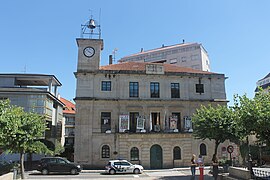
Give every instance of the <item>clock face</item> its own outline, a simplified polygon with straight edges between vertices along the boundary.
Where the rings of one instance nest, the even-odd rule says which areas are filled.
[[[84,55],[89,58],[93,56],[95,53],[95,49],[92,47],[86,47],[83,51]]]

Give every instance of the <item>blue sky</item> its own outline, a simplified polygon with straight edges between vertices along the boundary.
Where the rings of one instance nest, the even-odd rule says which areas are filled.
[[[3,0],[0,6],[0,58],[1,62],[0,73],[31,73],[52,74],[56,76],[63,85],[59,90],[62,97],[70,100],[75,97],[76,80],[73,74],[76,70],[77,54],[76,38],[80,37],[81,24],[85,23],[91,14],[100,21],[104,43],[104,49],[102,53],[101,65],[108,65],[108,56],[117,47],[116,59],[134,53],[139,52],[142,47],[146,50],[156,48],[162,45],[170,45],[181,43],[183,38],[187,42],[201,42],[210,55],[211,71],[225,74],[228,78],[226,82],[227,99],[232,102],[233,94],[246,94],[253,98],[256,81],[269,74],[270,60],[270,22],[270,1],[266,0],[255,1],[249,0],[170,0],[166,1],[162,0],[95,0],[78,0],[74,1],[60,0],[48,0],[44,1],[32,0]],[[101,17],[98,16],[101,9]]]

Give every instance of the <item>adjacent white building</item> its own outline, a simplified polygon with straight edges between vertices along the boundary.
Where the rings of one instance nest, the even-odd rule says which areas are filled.
[[[152,62],[159,63],[172,64],[177,65],[183,67],[187,67],[198,70],[206,71],[210,71],[210,63],[208,54],[204,47],[200,44],[196,43],[180,43],[182,44],[178,44],[169,46],[163,46],[159,48],[154,49],[145,51],[141,48],[141,52],[127,56],[126,56],[122,58],[117,62],[123,63],[121,62]]]
[[[263,78],[257,81],[256,85],[256,89],[255,92],[259,91],[258,90],[258,87],[260,87],[265,90],[267,90],[270,86],[270,73],[268,74]]]

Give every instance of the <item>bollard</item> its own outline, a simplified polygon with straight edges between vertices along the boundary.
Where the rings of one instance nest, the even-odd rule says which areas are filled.
[[[202,155],[199,155],[198,161],[197,162],[199,166],[200,175],[199,178],[201,180],[205,179],[204,178],[204,164]]]
[[[254,178],[254,174],[252,166],[252,161],[251,154],[249,154],[248,166],[248,170],[249,168],[251,178]]]
[[[201,166],[199,168],[200,173],[199,180],[204,180],[204,168],[205,167]]]
[[[15,167],[13,170],[13,180],[17,179],[17,169]]]

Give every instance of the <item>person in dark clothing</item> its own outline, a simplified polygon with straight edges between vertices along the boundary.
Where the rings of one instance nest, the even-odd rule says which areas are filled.
[[[195,179],[196,169],[197,163],[196,159],[196,155],[194,154],[192,155],[191,164],[191,172],[192,176],[191,179]]]
[[[215,180],[217,180],[218,174],[218,167],[219,163],[217,157],[215,156],[212,160],[213,172],[213,176]]]

